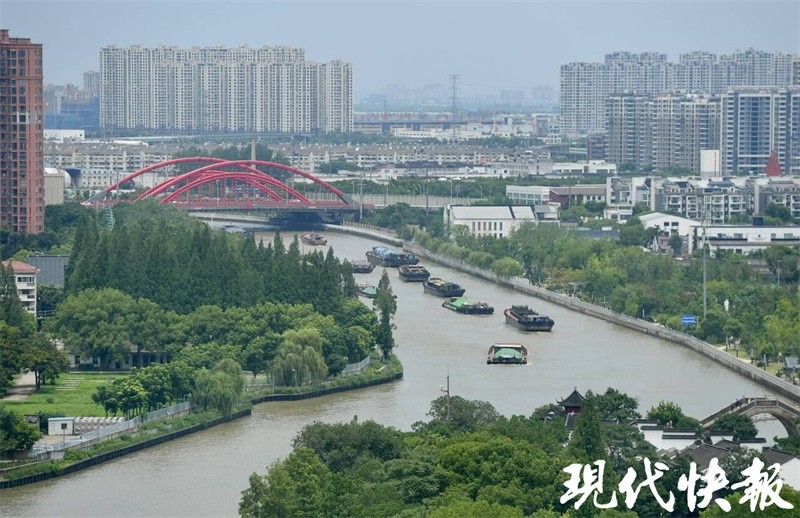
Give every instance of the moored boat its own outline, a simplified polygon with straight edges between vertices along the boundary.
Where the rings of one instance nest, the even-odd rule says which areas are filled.
[[[353,273],[371,273],[374,269],[374,265],[373,265],[366,261],[356,261],[351,264]]]
[[[442,307],[449,309],[458,313],[467,314],[493,314],[494,308],[486,303],[477,301],[473,301],[465,297],[455,297],[443,303]]]
[[[398,268],[400,279],[407,282],[423,282],[430,277],[429,271],[424,267],[420,265],[403,265]]]
[[[527,351],[525,347],[518,343],[494,343],[489,349],[487,356],[487,364],[527,364]]]
[[[377,289],[375,286],[365,283],[361,283],[357,285],[358,289],[358,295],[367,298],[371,299],[377,297]]]
[[[464,295],[465,289],[455,283],[443,280],[443,279],[430,277],[423,284],[424,292],[430,294],[441,297],[460,297]]]
[[[524,331],[550,331],[554,325],[554,321],[546,315],[540,315],[525,305],[514,305],[504,311],[506,323]]]
[[[366,253],[367,260],[372,264],[376,266],[391,267],[397,267],[405,265],[415,265],[420,261],[414,253],[398,252],[382,246],[376,246]]]
[[[318,234],[314,233],[307,233],[300,236],[301,241],[306,244],[311,245],[326,245],[327,241],[324,237]]]

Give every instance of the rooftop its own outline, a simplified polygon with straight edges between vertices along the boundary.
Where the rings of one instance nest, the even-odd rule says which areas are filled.
[[[15,274],[36,274],[40,270],[24,262],[20,261],[3,261],[2,264],[4,267],[8,267],[9,263],[10,263]]]
[[[450,206],[450,210],[454,219],[492,219],[496,220],[507,219],[534,219],[534,214],[531,206]]]
[[[572,407],[581,408],[584,398],[575,388],[571,394],[557,403],[565,407]]]

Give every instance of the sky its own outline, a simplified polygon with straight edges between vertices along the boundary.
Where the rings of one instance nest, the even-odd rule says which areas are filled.
[[[45,82],[82,84],[82,72],[98,68],[98,50],[104,45],[240,46],[284,45],[305,47],[307,59],[318,61],[341,59],[354,64],[356,92],[377,92],[386,84],[404,84],[410,87],[447,82],[448,74],[461,74],[462,94],[511,89],[526,89],[539,84],[558,86],[560,65],[572,61],[602,61],[605,54],[617,50],[664,52],[675,62],[682,51],[707,50],[722,53],[749,48],[800,53],[800,1],[750,2],[633,1],[629,2],[431,2],[409,1],[334,2],[198,1],[78,1],[0,0],[0,27],[44,45]]]

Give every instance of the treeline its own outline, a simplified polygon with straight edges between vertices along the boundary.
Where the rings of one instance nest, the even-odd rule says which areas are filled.
[[[425,231],[414,232],[413,237],[421,246],[479,267],[490,268],[501,258],[512,258],[519,266],[505,266],[522,273],[532,282],[556,291],[576,292],[568,283],[583,283],[577,295],[586,300],[606,306],[617,312],[655,321],[714,343],[724,343],[726,339],[740,340],[743,349],[753,348],[754,355],[774,360],[780,355],[800,355],[800,304],[796,292],[798,251],[785,246],[772,246],[761,254],[775,273],[781,267],[783,287],[763,279],[748,265],[746,256],[720,251],[707,259],[708,315],[703,319],[702,279],[702,251],[698,249],[690,260],[678,261],[671,256],[646,252],[640,247],[649,237],[639,221],[634,220],[622,227],[620,240],[585,238],[576,231],[543,225],[523,225],[507,238],[477,237],[458,225],[451,230],[452,239],[433,237]],[[700,324],[695,327],[683,327],[680,316],[687,314],[699,315]]]
[[[312,305],[263,302],[245,308],[237,307],[223,308],[212,305],[201,306],[186,315],[168,310],[147,299],[134,297],[112,288],[86,290],[69,296],[58,308],[55,316],[47,321],[46,329],[62,339],[66,349],[85,358],[98,358],[101,369],[107,369],[115,362],[124,362],[132,352],[165,353],[174,361],[182,361],[194,369],[210,368],[222,359],[233,359],[255,375],[269,371],[275,372],[279,384],[291,384],[292,368],[297,372],[296,384],[303,384],[308,380],[319,381],[329,374],[338,374],[347,363],[359,361],[369,354],[375,342],[379,327],[375,313],[356,299],[340,299],[333,314],[325,316],[315,311]]]
[[[414,423],[410,432],[404,432],[369,421],[332,424],[315,423],[307,426],[295,437],[292,454],[270,466],[266,475],[253,474],[238,506],[241,517],[390,517],[520,517],[554,518],[562,515],[625,518],[640,516],[723,516],[721,509],[689,510],[685,491],[679,490],[679,479],[690,474],[690,457],[662,458],[636,427],[628,425],[626,420],[638,416],[636,400],[611,388],[604,394],[587,394],[575,428],[570,435],[562,419],[545,420],[550,407],[539,408],[530,416],[501,417],[490,403],[443,396],[431,403],[430,421]],[[635,487],[646,478],[643,460],[666,463],[669,469],[653,483],[653,489],[666,499],[671,491],[675,496],[674,509],[666,512],[649,489],[639,492],[632,511],[625,507],[623,495],[618,494],[619,506],[615,509],[600,509],[593,504],[591,496],[575,511],[575,499],[561,501],[569,475],[562,470],[567,466],[605,461],[603,492],[597,500],[605,503],[631,467],[636,473]],[[759,453],[738,446],[720,462],[730,482],[726,489],[717,490],[713,497],[728,499],[740,517],[750,508],[738,503],[743,494],[730,491],[730,486],[744,479],[741,473]],[[683,423],[685,418],[677,405],[662,403],[647,413],[649,418]],[[800,493],[784,485],[779,494],[797,508],[800,504]],[[779,516],[794,516],[795,510],[781,511],[774,506],[769,510]]]
[[[337,259],[330,249],[326,256],[319,252],[302,255],[297,238],[286,247],[278,232],[270,245],[256,244],[253,238],[245,238],[222,232],[216,232],[204,225],[187,226],[171,224],[164,219],[149,218],[130,224],[115,224],[113,231],[103,231],[94,220],[85,221],[77,227],[70,263],[66,275],[66,290],[68,294],[75,294],[87,289],[114,288],[137,298],[148,299],[169,310],[184,314],[204,305],[217,305],[224,308],[251,306],[261,301],[313,304],[315,310],[329,315],[337,310],[343,299],[355,296],[356,288],[350,267]]]

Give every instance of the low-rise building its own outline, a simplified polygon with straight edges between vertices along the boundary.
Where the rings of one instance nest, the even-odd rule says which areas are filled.
[[[800,226],[769,226],[747,225],[709,225],[706,230],[709,249],[712,254],[719,250],[726,250],[745,255],[757,250],[763,250],[771,246],[780,244],[790,246],[800,246]],[[693,247],[702,246],[704,230],[702,226],[693,227]]]
[[[654,228],[659,230],[661,235],[655,235],[652,248],[654,251],[664,253],[670,251],[668,243],[670,237],[677,236],[681,238],[683,245],[681,250],[691,254],[692,249],[692,236],[694,228],[701,225],[701,222],[673,215],[656,212],[639,216],[639,219],[645,228]],[[666,247],[663,242],[666,241]],[[665,239],[661,239],[662,235]]]
[[[592,160],[585,162],[553,163],[552,170],[553,174],[574,175],[599,174],[604,174],[613,175],[617,174],[617,168],[616,164],[606,162],[602,160]]]
[[[550,197],[551,187],[545,186],[528,186],[506,185],[506,197],[510,199],[514,204],[527,205],[544,205],[550,203]]]
[[[577,184],[577,185],[557,187],[550,187],[550,203],[558,203],[563,207],[573,204],[584,204],[588,202],[606,202],[606,186],[601,184],[595,184],[587,185]]]
[[[478,236],[492,236],[498,238],[507,236],[525,222],[536,223],[535,215],[531,206],[468,206],[446,205],[444,213],[444,225],[449,226],[461,225],[466,227],[469,231]]]
[[[17,293],[23,308],[31,314],[36,315],[37,307],[37,279],[38,269],[22,261],[3,261],[2,265],[7,268],[10,264],[14,273]]]

